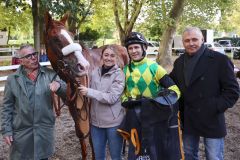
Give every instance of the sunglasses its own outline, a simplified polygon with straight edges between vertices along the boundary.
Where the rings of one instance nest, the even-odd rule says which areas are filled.
[[[20,58],[23,59],[21,58],[30,59],[33,57],[36,58],[38,56],[38,52],[33,52],[33,53],[26,55]]]

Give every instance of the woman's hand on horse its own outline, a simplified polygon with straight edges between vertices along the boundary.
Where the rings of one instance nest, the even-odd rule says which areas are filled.
[[[56,81],[54,81],[49,84],[50,89],[52,92],[56,92],[60,87],[60,83]]]
[[[78,87],[79,90],[82,95],[87,95],[88,89],[88,88],[82,85],[79,86],[81,87]]]

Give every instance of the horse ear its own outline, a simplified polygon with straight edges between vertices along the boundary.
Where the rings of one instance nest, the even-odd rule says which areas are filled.
[[[61,18],[60,22],[63,22],[61,23],[66,24],[66,22],[69,16],[69,13],[67,13]]]
[[[52,23],[52,17],[47,10],[45,13],[45,18],[44,16],[45,21],[45,25],[46,31]]]

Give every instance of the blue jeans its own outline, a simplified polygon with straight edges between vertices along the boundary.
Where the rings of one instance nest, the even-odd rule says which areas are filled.
[[[224,160],[224,138],[204,138],[203,136],[204,147],[205,145],[205,150],[206,160]],[[199,148],[199,143],[200,137],[198,136],[184,134],[183,137],[184,150],[185,154],[185,159],[188,160],[199,160],[198,154]]]
[[[121,160],[121,153],[123,140],[121,136],[117,133],[117,130],[118,126],[109,128],[99,128],[95,126],[91,125],[91,134],[93,145],[95,155],[95,159],[98,160],[105,160],[106,150],[106,146],[107,142],[108,142],[110,154],[112,160]]]

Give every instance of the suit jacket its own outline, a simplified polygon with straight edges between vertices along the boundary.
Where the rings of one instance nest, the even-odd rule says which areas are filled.
[[[226,130],[224,112],[229,108],[233,106],[238,99],[239,95],[239,86],[236,80],[234,73],[234,67],[231,61],[224,55],[206,48],[203,54],[200,58],[195,67],[188,88],[185,84],[184,75],[184,55],[182,55],[175,61],[173,71],[169,74],[178,86],[182,94],[182,95],[179,101],[181,116],[182,122],[183,120],[184,133],[189,134],[201,136],[209,138],[218,138],[226,136]]]

